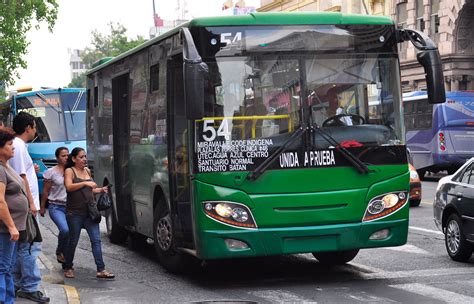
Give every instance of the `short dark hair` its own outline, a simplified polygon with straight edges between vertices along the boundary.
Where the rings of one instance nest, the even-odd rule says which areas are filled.
[[[55,150],[55,157],[58,158],[61,152],[61,151],[66,150],[68,150],[68,148],[63,146],[59,147]]]
[[[73,157],[77,157],[77,156],[81,151],[85,151],[84,149],[79,147],[75,147],[70,153],[68,157],[67,163],[66,164],[66,168],[70,168],[74,167],[74,162],[72,160]]]
[[[3,148],[6,144],[9,141],[13,140],[15,137],[15,133],[11,128],[5,127],[0,127],[0,148]]]
[[[24,111],[23,111],[21,112],[20,112],[14,117],[13,122],[13,129],[17,135],[20,135],[24,133],[28,125],[32,128],[34,127],[35,117],[32,115]]]

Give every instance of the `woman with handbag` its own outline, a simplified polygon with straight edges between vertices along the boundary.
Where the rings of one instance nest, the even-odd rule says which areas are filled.
[[[59,230],[58,237],[58,242],[56,252],[57,262],[63,264],[65,261],[65,253],[69,238],[69,228],[66,219],[66,203],[67,195],[64,183],[64,173],[69,153],[68,147],[60,147],[56,149],[55,154],[57,162],[57,165],[45,171],[43,175],[44,180],[43,185],[43,191],[41,201],[40,215],[44,217],[46,206],[46,201],[48,201],[49,205],[48,209],[49,215]]]
[[[13,141],[15,134],[10,128],[0,127],[0,302],[9,304],[15,302],[15,291],[13,279],[12,269],[15,263],[16,249],[21,234],[23,239],[26,233],[26,220],[28,212],[28,200],[25,194],[24,184],[22,179],[14,170],[10,168],[7,161],[14,156]]]
[[[105,266],[102,255],[99,224],[100,220],[98,221],[91,219],[88,205],[95,205],[95,194],[109,191],[107,187],[97,187],[97,185],[93,180],[87,165],[87,157],[84,149],[76,147],[71,152],[68,158],[64,178],[67,194],[66,213],[66,217],[69,228],[69,240],[65,255],[64,274],[66,278],[74,278],[73,262],[75,251],[80,235],[81,229],[85,228],[90,238],[92,250],[97,269],[97,278],[111,279],[115,277],[113,274],[105,270]]]

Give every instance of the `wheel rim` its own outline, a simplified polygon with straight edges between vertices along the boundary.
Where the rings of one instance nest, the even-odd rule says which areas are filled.
[[[446,234],[446,240],[447,246],[450,252],[454,254],[459,250],[460,244],[460,229],[458,224],[456,221],[452,220],[453,221],[450,221],[447,227]]]
[[[168,216],[167,216],[160,219],[157,226],[157,239],[159,247],[164,251],[166,251],[170,249],[172,241],[172,228],[171,223]]]

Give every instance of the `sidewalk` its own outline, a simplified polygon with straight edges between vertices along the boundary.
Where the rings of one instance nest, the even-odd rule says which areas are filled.
[[[80,300],[79,295],[76,289],[72,286],[64,285],[64,280],[61,274],[62,273],[59,267],[56,267],[42,252],[37,261],[39,265],[41,271],[42,277],[42,282],[40,286],[40,290],[48,297],[51,299],[51,304],[79,304]],[[36,303],[26,299],[21,298],[17,298],[15,303],[26,304]]]

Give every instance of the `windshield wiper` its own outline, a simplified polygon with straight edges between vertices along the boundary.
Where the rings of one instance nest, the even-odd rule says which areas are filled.
[[[348,150],[342,146],[341,147],[340,143],[336,140],[329,134],[320,128],[320,126],[316,124],[313,124],[312,129],[319,133],[319,135],[343,155],[361,174],[366,174],[370,172],[370,171],[366,164]]]
[[[74,117],[73,119],[74,114],[69,105],[69,104],[67,105],[69,112],[70,116],[72,125],[74,125]]]
[[[254,181],[262,175],[274,161],[276,159],[287,149],[289,145],[293,143],[296,139],[300,138],[308,129],[307,124],[301,124],[297,130],[288,138],[286,140],[282,145],[277,148],[273,154],[272,154],[264,161],[253,171],[248,174],[247,177],[248,180]]]
[[[45,96],[41,93],[36,93],[36,97],[37,95],[42,101],[56,112],[59,114],[61,114],[62,110],[59,108],[54,106],[48,102]]]

